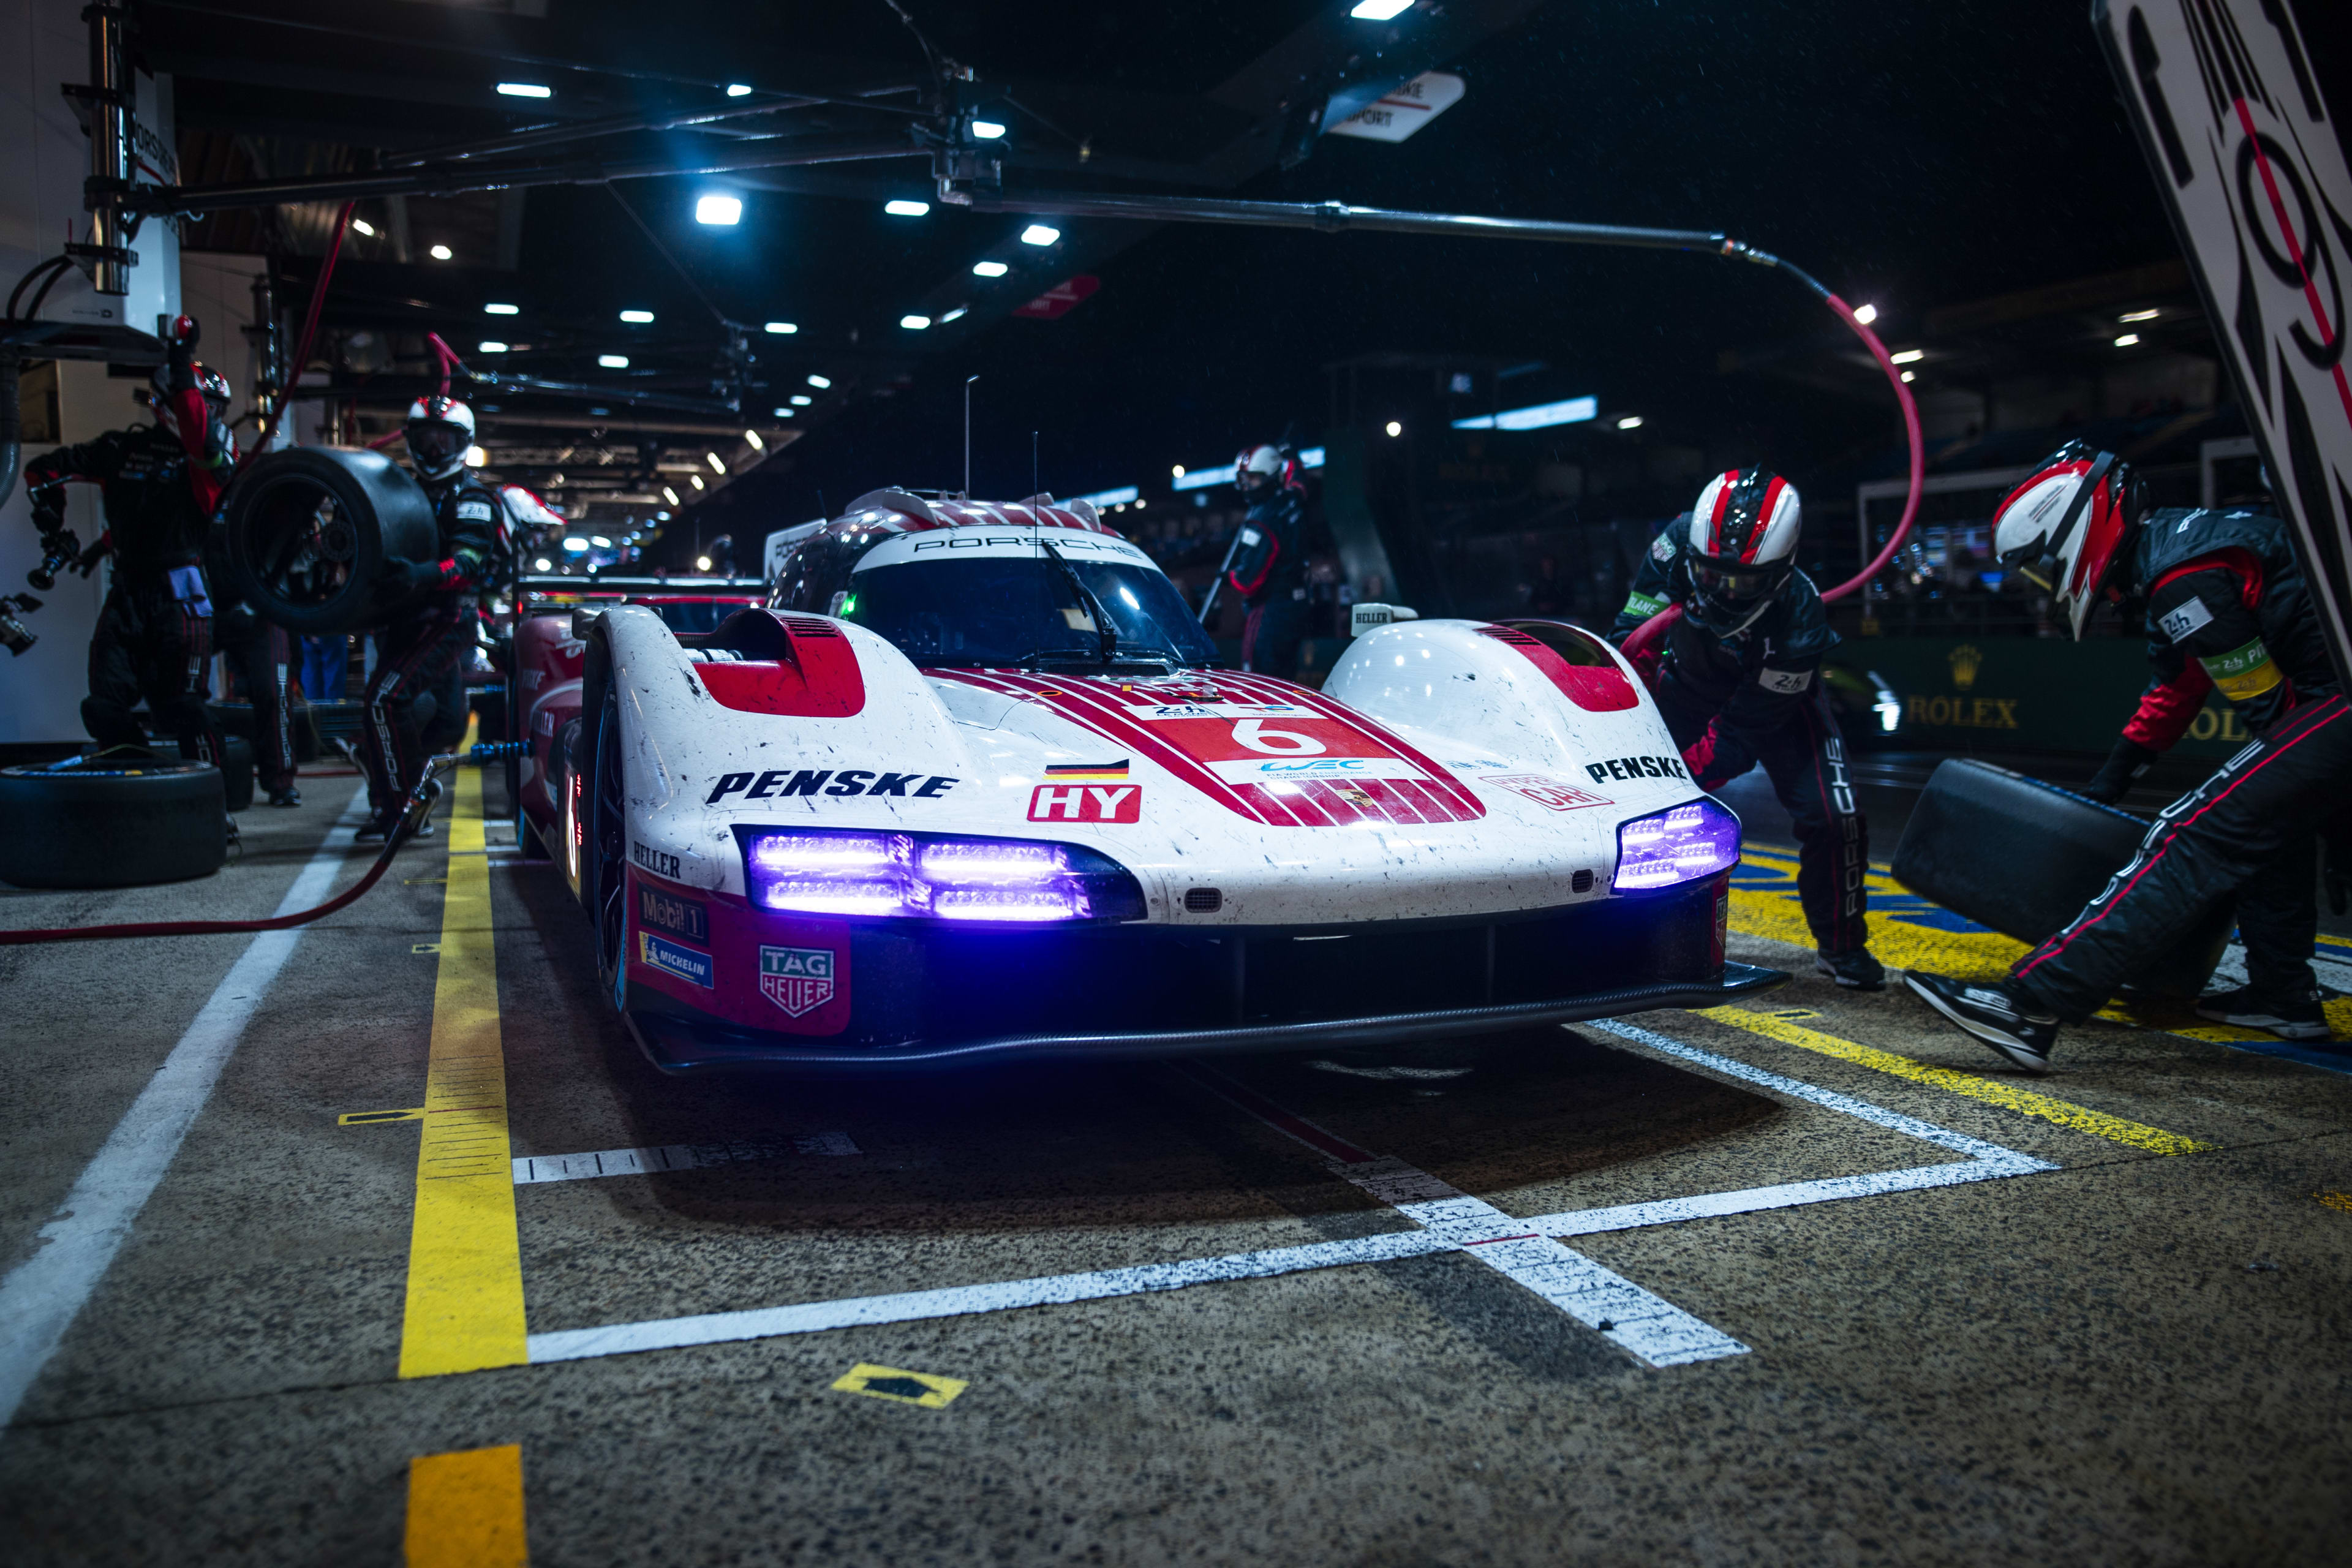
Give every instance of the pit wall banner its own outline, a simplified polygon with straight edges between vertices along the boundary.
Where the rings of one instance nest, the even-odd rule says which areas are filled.
[[[2151,677],[2145,640],[2135,637],[2095,638],[2080,645],[2065,639],[1955,637],[1849,639],[1832,654],[1832,662],[1877,676],[1902,705],[1903,725],[1896,744],[1977,752],[2056,752],[2105,756],[2132,716]],[[2216,693],[2195,717],[2175,754],[2220,759],[2238,750],[2251,739],[2241,717]]]
[[[2348,270],[2352,272],[2352,190],[2338,131],[2321,92],[2327,67],[2313,59],[2284,0],[2094,0],[2092,20],[2202,293],[2205,310],[2269,468],[2277,500],[2294,529],[2340,677],[2352,685],[2352,390],[2345,362]]]

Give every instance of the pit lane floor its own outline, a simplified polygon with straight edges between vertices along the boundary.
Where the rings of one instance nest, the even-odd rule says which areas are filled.
[[[12,1007],[0,1067],[0,1373],[24,1388],[0,1444],[0,1557],[13,1563],[515,1562],[551,1563],[833,1562],[1727,1563],[2312,1563],[2352,1560],[2345,1286],[2352,1244],[2352,1080],[2161,1019],[2103,1021],[2069,1035],[2056,1076],[2025,1080],[1897,994],[1856,997],[1811,980],[1710,1016],[1669,1011],[1437,1051],[1178,1066],[1034,1066],[898,1082],[676,1083],[645,1068],[597,994],[582,919],[553,876],[458,820],[361,903],[288,942],[265,977],[246,938],[0,950]],[[272,910],[301,875],[341,886],[365,861],[324,841],[352,781],[319,779],[301,813],[247,813],[246,860],[206,883],[106,894],[0,894],[7,925]],[[1796,968],[1787,858],[1759,845],[1740,875],[1735,955]],[[1882,945],[1998,940],[1886,898]]]

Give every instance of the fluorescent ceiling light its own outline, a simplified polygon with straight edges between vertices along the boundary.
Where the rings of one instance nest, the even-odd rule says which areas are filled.
[[[810,405],[813,400],[806,395],[793,395],[791,400],[792,405],[796,407]]]
[[[898,216],[924,216],[929,210],[929,203],[922,201],[907,199],[894,199],[885,203],[885,210],[887,214]]]
[[[1140,494],[1137,486],[1128,486],[1073,498],[1075,501],[1084,501],[1100,509],[1124,505],[1138,500]]]
[[[453,251],[445,244],[436,244],[430,247],[429,254],[434,259],[446,261],[453,258]]]
[[[1402,426],[1400,422],[1391,420],[1386,423],[1384,427],[1386,435],[1392,438],[1400,437],[1402,433]]]
[[[940,318],[940,324],[950,323],[961,318],[968,313],[968,307],[959,306],[948,311]]]
[[[594,548],[606,549],[612,548],[612,542],[608,537],[601,535],[592,536],[589,542]]]
[[[1391,20],[1411,8],[1414,0],[1360,0],[1349,13],[1350,16],[1359,19],[1380,21]]]
[[[2118,336],[2114,340],[2115,346],[2120,348],[2137,345],[2140,341],[2139,335],[2136,333],[2126,333]]]
[[[695,210],[696,220],[700,224],[722,226],[739,225],[742,212],[742,201],[739,198],[729,195],[711,194],[702,195],[698,199]]]
[[[743,433],[744,441],[756,451],[764,451],[765,447],[764,440],[755,429],[746,429]]]
[[[932,324],[930,318],[919,314],[908,314],[901,318],[899,324],[903,329],[918,331],[927,329]]]
[[[1324,466],[1326,455],[1325,448],[1318,447],[1298,450],[1297,456],[1301,468],[1310,469],[1318,468]]]
[[[1041,247],[1050,246],[1057,243],[1061,237],[1061,231],[1048,226],[1037,224],[1027,226],[1020,237],[1023,243]]]
[[[1893,363],[1905,364],[1917,363],[1925,359],[1924,351],[1919,349],[1909,349],[1891,353],[1890,358]]]
[[[789,407],[778,407],[772,410],[773,417],[782,418],[790,418],[794,416],[794,411]]]
[[[1006,133],[1007,127],[1002,123],[986,121],[974,120],[971,126],[971,132],[976,139],[990,140],[1003,138]]]
[[[733,83],[726,88],[727,97],[737,98],[749,95],[753,90],[748,84]]]
[[[625,323],[636,324],[651,324],[655,320],[655,314],[649,310],[623,310],[618,314],[618,319]]]
[[[665,499],[673,506],[679,504],[679,499],[675,489],[666,485],[661,488],[661,492]]]
[[[1878,312],[1874,304],[1866,303],[1854,309],[1853,312],[1854,320],[1864,325],[1872,324],[1877,320]]]
[[[796,333],[798,330],[796,323],[782,321],[772,321],[764,324],[764,331],[770,334],[787,335]]]
[[[1901,372],[1901,380],[1906,384],[1913,383],[1916,379],[1916,373],[1908,370]]]
[[[807,384],[819,390],[829,389],[833,384],[830,379],[821,374],[811,374],[806,379]]]
[[[519,314],[519,307],[511,303],[497,302],[488,302],[483,306],[485,313],[493,315],[512,316]]]
[[[478,445],[468,446],[462,457],[466,467],[479,468],[487,465],[488,456],[487,449]]]
[[[723,475],[729,471],[725,464],[715,452],[706,451],[706,460],[715,472]]]
[[[692,488],[698,492],[706,489],[705,481],[698,472],[689,476]]]
[[[971,269],[974,275],[989,278],[1003,277],[1010,269],[1008,264],[1001,261],[984,259],[974,264]]]
[[[1182,479],[1186,474],[1187,470],[1185,466],[1179,464],[1171,466],[1171,477],[1175,479]]]
[[[543,573],[550,571],[552,567],[553,563],[550,558],[542,556],[537,558],[534,562],[534,570]]]
[[[2148,309],[2122,314],[2118,319],[2120,322],[2127,323],[2144,321],[2157,319],[2160,312],[2156,309]]]
[[[354,218],[350,225],[352,229],[364,237],[373,237],[376,232],[373,226],[362,219]]]
[[[1644,422],[1643,416],[1629,415],[1617,419],[1616,427],[1620,430],[1632,430],[1641,427]]]
[[[551,97],[551,89],[544,85],[520,82],[501,82],[497,84],[496,90],[500,95],[531,99],[548,99]]]
[[[494,341],[482,341],[478,342],[478,352],[484,353],[503,353],[509,351],[509,344],[503,342]]]
[[[562,542],[562,547],[565,552],[579,552],[587,551],[590,547],[589,542],[586,538],[568,537]]]
[[[1451,427],[1461,429],[1479,429],[1526,430],[1591,420],[1597,416],[1597,397],[1587,396],[1454,421]]]
[[[627,356],[616,354],[603,354],[598,356],[597,363],[600,367],[610,369],[624,369],[628,367],[630,362]]]

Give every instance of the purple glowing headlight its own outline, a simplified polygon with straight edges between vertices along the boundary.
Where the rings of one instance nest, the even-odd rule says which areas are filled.
[[[837,916],[924,918],[973,921],[1034,922],[1141,919],[1146,911],[1140,890],[1130,872],[1097,853],[1074,845],[900,834],[771,830],[740,827],[750,900],[758,908]]]
[[[1620,861],[1612,888],[1621,892],[1654,889],[1705,879],[1738,862],[1741,829],[1736,816],[1711,800],[1699,800],[1622,824],[1619,830]]]

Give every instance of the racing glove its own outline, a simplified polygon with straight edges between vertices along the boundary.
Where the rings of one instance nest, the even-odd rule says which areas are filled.
[[[2079,791],[2082,795],[2102,804],[2114,805],[2143,775],[2161,753],[2142,745],[2127,737],[2119,738],[2109,757],[2091,781]]]

